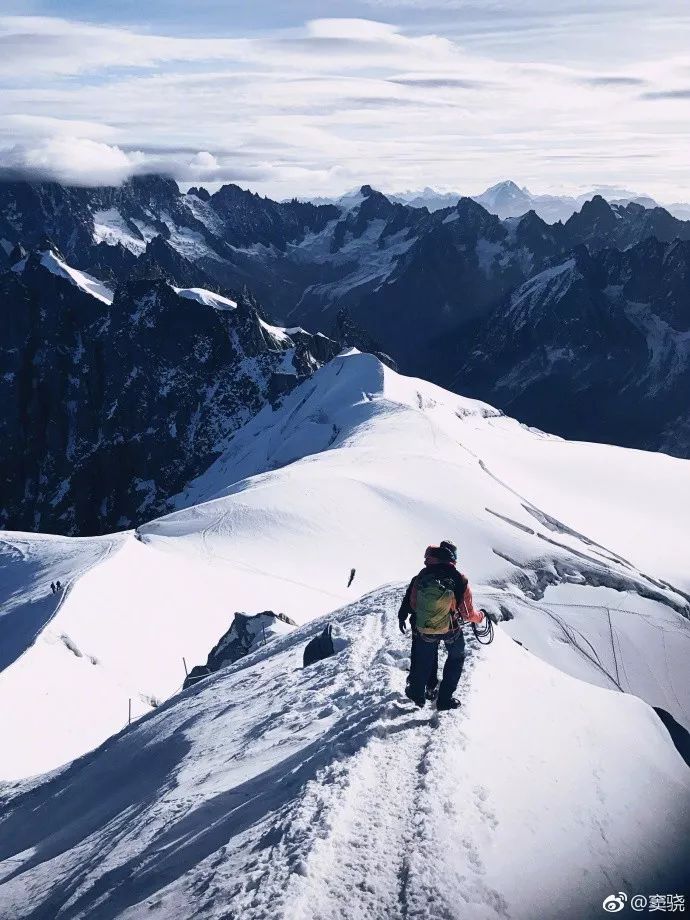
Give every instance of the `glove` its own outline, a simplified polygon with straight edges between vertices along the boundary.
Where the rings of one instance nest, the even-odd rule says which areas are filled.
[[[399,627],[400,631],[402,634],[406,634],[407,629],[406,622],[407,617],[399,617]]]

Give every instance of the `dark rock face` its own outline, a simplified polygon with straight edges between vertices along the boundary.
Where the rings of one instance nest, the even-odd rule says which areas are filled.
[[[435,218],[441,217],[434,228],[417,239],[399,261],[385,284],[380,286],[352,309],[353,318],[375,337],[400,365],[403,370],[422,375],[436,378],[435,357],[438,338],[454,337],[458,327],[471,320],[485,315],[513,288],[564,251],[564,244],[558,239],[558,232],[532,214],[513,225],[502,222],[471,199],[462,198],[456,208],[434,213]]]
[[[21,271],[10,271],[0,277],[0,300],[3,305],[0,344],[0,439],[3,446],[0,485],[0,527],[86,535],[126,528],[165,510],[167,499],[213,461],[221,443],[268,402],[279,398],[339,350],[337,345],[324,337],[301,333],[298,341],[274,335],[261,318],[258,305],[248,293],[236,295],[237,306],[218,309],[179,294],[163,279],[134,278],[118,285],[112,304],[103,302],[43,266],[40,251],[28,256]]]
[[[343,308],[336,315],[335,323],[334,338],[344,346],[354,348],[362,352],[373,354],[386,365],[397,371],[398,367],[391,357],[383,351],[381,344],[378,342],[355,322],[347,309]]]
[[[659,707],[654,707],[654,710],[666,728],[674,745],[687,765],[690,766],[690,733],[679,723],[675,720],[671,714]]]
[[[690,239],[690,221],[678,220],[663,209],[632,202],[611,204],[597,195],[564,223],[547,224],[532,211],[502,221],[469,197],[434,212],[393,201],[365,184],[347,207],[290,201],[279,203],[228,184],[212,195],[200,188],[183,195],[171,179],[144,175],[116,189],[69,189],[52,183],[0,183],[0,259],[7,267],[15,245],[35,246],[47,235],[60,246],[71,265],[89,271],[112,286],[165,280],[177,286],[252,291],[275,317],[308,332],[294,331],[296,352],[302,368],[332,352],[334,346],[316,332],[375,353],[407,373],[489,400],[526,421],[570,436],[610,441],[690,455],[690,420],[682,393],[687,381],[686,313],[688,280],[685,247]],[[502,213],[519,211],[529,198],[511,182],[488,191],[500,197]],[[578,277],[555,276],[545,285],[542,273],[558,267],[575,258]],[[277,369],[266,391],[272,399],[291,384]]]
[[[665,244],[650,238],[625,251],[606,249],[592,255],[583,245],[569,259],[526,282],[505,299],[475,331],[472,348],[451,380],[454,387],[481,397],[535,426],[573,438],[590,439],[664,451],[681,456],[690,456],[690,242],[680,241]]]
[[[194,667],[185,680],[183,690],[193,685],[226,665],[234,663],[277,635],[277,624],[283,624],[288,627],[297,627],[296,623],[284,614],[265,611],[257,614],[235,613],[232,624],[209,654],[206,664]]]
[[[663,242],[670,242],[675,239],[690,240],[690,222],[677,219],[661,207],[646,208],[634,201],[625,205],[611,204],[599,195],[582,205],[581,211],[572,215],[564,225],[564,231],[572,247],[582,242],[595,251],[602,248],[612,246],[623,249],[652,237]]]
[[[329,221],[338,218],[340,210],[332,205],[317,206],[307,202],[293,201],[279,203],[231,184],[224,186],[210,197],[209,203],[223,222],[224,239],[233,246],[249,246],[257,244],[285,249],[287,243],[299,240],[309,231],[315,232],[324,228]]]

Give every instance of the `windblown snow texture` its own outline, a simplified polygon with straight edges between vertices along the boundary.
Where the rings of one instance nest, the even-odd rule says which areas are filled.
[[[0,778],[12,779],[49,769],[88,750],[124,725],[130,697],[135,718],[178,690],[184,681],[183,656],[190,666],[203,660],[229,627],[235,611],[279,610],[301,624],[351,601],[346,576],[354,566],[358,593],[408,579],[420,568],[424,546],[450,536],[460,548],[460,567],[483,593],[485,607],[510,618],[502,628],[535,654],[568,673],[605,688],[635,694],[690,728],[690,688],[688,668],[690,589],[685,548],[685,521],[690,513],[687,462],[652,454],[562,440],[524,427],[485,404],[458,397],[422,381],[398,375],[370,356],[353,353],[339,356],[294,390],[278,409],[266,408],[231,439],[216,462],[175,499],[179,510],[128,533],[93,541],[8,534],[5,593],[13,615],[0,618],[0,626],[35,621],[37,629],[14,633],[15,663],[0,674],[0,705],[12,714],[0,760]],[[71,588],[56,614],[49,584],[57,577]],[[63,637],[83,654],[73,654]]]
[[[494,918],[574,920],[597,915],[611,890],[679,891],[688,860],[690,773],[680,751],[690,720],[688,670],[690,591],[683,539],[689,494],[687,461],[599,445],[568,442],[521,425],[491,407],[394,372],[373,357],[353,352],[338,355],[274,407],[267,406],[225,443],[216,462],[176,497],[177,511],[130,532],[85,540],[5,532],[2,543],[0,639],[11,651],[0,674],[0,708],[5,714],[0,772],[0,915],[17,920],[255,918]],[[502,617],[492,646],[469,645],[459,713],[418,712],[402,696],[410,643],[397,630],[397,609],[409,575],[418,570],[425,545],[454,538],[478,604]],[[302,626],[267,641],[182,693],[183,662],[204,660],[237,610],[282,610]],[[337,636],[333,655],[303,668],[304,648],[330,622]],[[345,580],[353,567],[363,597],[352,604]],[[66,589],[57,597],[48,586],[58,578]]]
[[[690,793],[690,774],[653,711],[637,699],[586,685],[539,661],[499,632],[490,651],[471,645],[461,690],[462,712],[437,716],[401,704],[409,644],[397,631],[396,612],[401,586],[376,591],[336,615],[349,642],[339,654],[303,670],[300,663],[303,641],[323,629],[323,620],[273,642],[180,696],[96,751],[37,784],[6,791],[0,826],[0,907],[4,916],[42,920],[66,918],[228,918],[442,917],[451,918],[580,918],[594,915],[615,880],[623,879],[636,891],[679,890],[675,855],[684,854],[690,829],[688,811],[678,806]]]

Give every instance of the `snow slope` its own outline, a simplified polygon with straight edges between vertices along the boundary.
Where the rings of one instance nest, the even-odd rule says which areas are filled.
[[[111,304],[113,300],[113,293],[111,289],[94,277],[70,266],[49,249],[41,253],[41,265],[47,269],[53,274],[66,279],[75,286],[104,303]],[[26,260],[24,259],[12,266],[12,271],[19,273],[23,271]]]
[[[390,371],[374,358],[354,352],[340,356],[291,393],[277,410],[265,409],[227,444],[219,460],[175,500],[179,511],[113,539],[115,551],[77,579],[56,616],[31,644],[27,633],[21,655],[0,676],[0,706],[11,713],[0,758],[0,778],[15,779],[53,767],[88,750],[124,725],[131,697],[136,718],[180,688],[184,675],[182,656],[191,664],[201,662],[229,625],[233,612],[273,609],[302,624],[380,585],[407,580],[419,569],[425,545],[450,536],[460,546],[461,566],[490,608],[510,619],[504,629],[543,659],[591,683],[636,694],[690,728],[689,609],[687,575],[682,566],[684,523],[690,514],[690,464],[657,455],[562,441],[521,425],[488,406]],[[31,584],[32,568],[12,573],[13,583]],[[37,537],[31,552],[39,559],[51,544]],[[634,526],[634,508],[644,513],[645,528]],[[77,656],[59,639],[64,634],[83,655]],[[357,568],[352,588],[345,587],[351,567]]]
[[[347,916],[360,920],[418,918],[579,920],[600,915],[602,900],[614,891],[679,891],[690,826],[690,774],[652,710],[637,699],[596,688],[570,678],[511,643],[500,630],[491,648],[470,647],[459,713],[437,716],[400,702],[410,640],[397,634],[396,612],[401,585],[379,590],[334,615],[347,646],[336,656],[303,670],[302,645],[324,625],[320,621],[279,639],[185,693],[86,757],[37,783],[6,790],[0,820],[0,915],[17,920],[164,918],[326,920]]]
[[[203,305],[210,306],[219,310],[233,310],[237,308],[237,303],[214,292],[201,288],[181,288],[173,287],[177,294],[186,299],[195,300]]]
[[[512,618],[510,632],[577,677],[639,694],[690,727],[690,680],[683,662],[690,651],[689,604],[690,583],[685,563],[686,522],[690,509],[690,464],[670,457],[592,444],[570,443],[523,426],[484,404],[456,396],[424,382],[397,375],[370,356],[353,354],[339,358],[290,396],[279,413],[267,408],[235,436],[227,452],[179,498],[180,504],[194,506],[141,529],[144,538],[172,552],[197,553],[203,558],[229,560],[289,580],[296,570],[311,585],[324,578],[336,585],[349,564],[357,568],[357,585],[366,590],[386,578],[406,578],[419,566],[420,548],[447,533],[459,540],[463,568],[474,581],[495,588],[494,609]],[[256,555],[257,532],[289,530],[289,543],[267,568]],[[297,619],[308,610],[287,609]],[[310,551],[316,534],[319,552]]]
[[[113,246],[120,244],[135,255],[139,257],[145,251],[147,242],[159,232],[145,224],[132,226],[115,207],[93,211],[93,239],[95,243],[103,243]],[[140,232],[135,235],[136,229]]]

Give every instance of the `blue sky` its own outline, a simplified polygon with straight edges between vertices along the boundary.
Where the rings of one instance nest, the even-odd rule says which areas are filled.
[[[118,4],[82,0],[0,0],[0,164],[17,173],[80,182],[118,182],[135,172],[163,170],[185,184],[234,181],[274,196],[336,194],[366,181],[390,191],[429,186],[473,193],[508,176],[536,191],[577,190],[600,184],[627,186],[668,201],[690,198],[690,8],[679,0],[617,0],[549,2],[542,0],[360,0],[348,2],[201,0],[118,0]]]

